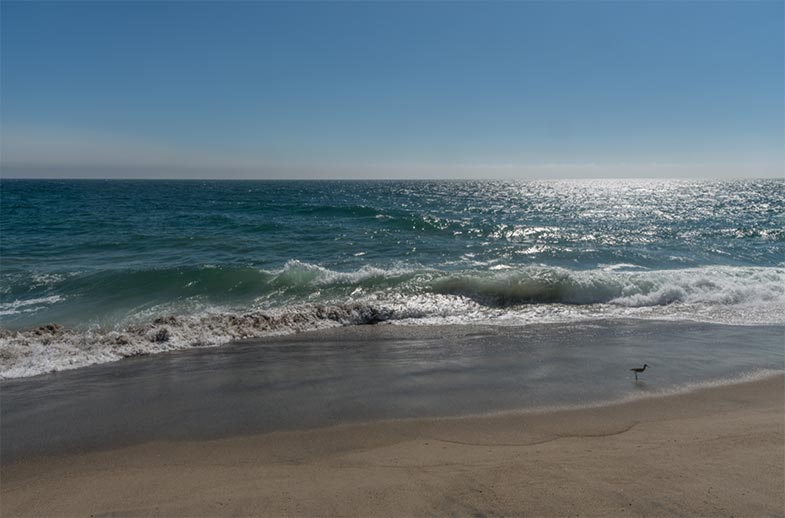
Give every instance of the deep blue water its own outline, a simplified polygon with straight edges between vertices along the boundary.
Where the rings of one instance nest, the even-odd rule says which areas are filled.
[[[783,323],[785,303],[785,180],[708,181],[633,180],[525,182],[423,181],[348,182],[222,181],[0,181],[0,323],[6,330],[0,344],[2,374],[16,376],[110,360],[130,355],[330,325],[393,321],[418,324],[467,322],[520,323],[618,317],[687,319],[729,323]],[[55,323],[62,327],[36,328]]]

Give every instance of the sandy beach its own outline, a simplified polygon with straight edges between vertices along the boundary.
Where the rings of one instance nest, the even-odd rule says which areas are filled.
[[[205,441],[149,442],[135,446],[21,460],[2,466],[2,516],[141,516],[276,515],[300,516],[333,515],[395,516],[428,514],[563,516],[587,515],[642,516],[683,515],[730,516],[783,516],[784,402],[785,377],[779,375],[765,380],[703,389],[684,394],[645,399],[597,408],[478,417],[384,421],[295,432],[281,432]]]
[[[228,1],[0,1],[0,479],[0,518],[205,517],[785,517],[785,48],[785,1]]]

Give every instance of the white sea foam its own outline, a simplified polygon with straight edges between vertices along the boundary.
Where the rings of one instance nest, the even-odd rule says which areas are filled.
[[[403,268],[391,268],[385,269],[367,265],[353,272],[340,272],[317,265],[297,260],[288,260],[282,269],[268,273],[274,276],[275,282],[291,286],[322,286],[359,284],[369,279],[394,277],[410,273],[414,270]]]
[[[685,320],[738,325],[785,324],[785,268],[718,267],[659,271],[617,271],[595,270],[576,271],[550,267],[533,267],[452,274],[401,267],[385,269],[367,266],[353,272],[340,272],[298,261],[290,261],[280,271],[268,273],[271,284],[287,289],[300,287],[307,296],[299,300],[313,300],[313,293],[327,293],[339,287],[339,301],[272,306],[255,308],[218,307],[187,300],[192,306],[162,305],[140,311],[111,328],[69,329],[54,325],[0,333],[0,378],[14,378],[118,360],[124,357],[197,347],[220,345],[234,340],[337,326],[385,322],[403,325],[466,324],[524,325],[622,318]],[[34,310],[64,300],[58,295],[4,303],[0,309],[8,313]]]
[[[41,310],[44,306],[65,300],[61,295],[54,295],[46,297],[40,297],[28,299],[19,299],[9,302],[0,303],[0,315],[12,315],[20,313],[29,313]]]
[[[100,329],[76,330],[53,324],[31,330],[13,331],[4,330],[0,339],[0,378],[16,378],[119,360],[128,357],[198,347],[221,345],[230,341],[256,337],[292,333],[337,326],[375,323],[398,318],[411,318],[419,315],[411,312],[397,313],[395,309],[361,304],[308,305],[264,312],[239,313],[211,311],[193,315],[160,317],[145,325],[131,325],[120,330],[105,331]]]
[[[712,267],[677,270],[640,271],[572,270],[562,268],[537,266],[518,269],[486,272],[471,272],[436,276],[430,280],[430,288],[435,292],[469,297],[485,305],[510,307],[523,304],[554,303],[586,305],[605,304],[629,307],[661,306],[675,303],[717,305],[785,303],[785,270],[778,268],[728,267]]]

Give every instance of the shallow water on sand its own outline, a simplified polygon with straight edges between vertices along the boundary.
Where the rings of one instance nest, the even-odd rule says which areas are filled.
[[[688,322],[607,320],[568,324],[534,325],[522,327],[476,326],[403,326],[381,325],[342,328],[244,342],[222,347],[161,354],[36,377],[2,382],[2,453],[6,460],[29,454],[118,445],[150,440],[213,437],[320,426],[375,419],[450,416],[573,405],[583,406],[638,397],[654,396],[709,384],[754,378],[785,370],[784,326],[733,326]],[[650,366],[636,383],[629,368],[645,363]]]

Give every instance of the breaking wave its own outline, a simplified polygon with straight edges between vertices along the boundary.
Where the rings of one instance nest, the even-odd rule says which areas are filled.
[[[601,318],[643,318],[696,320],[732,324],[785,324],[785,267],[710,267],[676,270],[647,270],[628,265],[587,270],[537,266],[499,268],[498,264],[483,270],[450,272],[409,267],[383,268],[367,266],[352,272],[341,272],[298,261],[290,261],[277,272],[250,268],[203,267],[129,272],[110,272],[52,277],[26,297],[4,295],[0,311],[4,319],[18,315],[41,314],[59,305],[84,313],[88,312],[78,300],[99,301],[102,307],[91,307],[92,312],[106,311],[109,316],[88,326],[66,326],[52,323],[32,328],[0,329],[0,378],[16,378],[117,360],[127,357],[195,347],[220,345],[235,340],[339,326],[387,322],[410,325],[449,324],[482,324],[525,325],[533,323],[568,322]]]
[[[393,310],[357,304],[327,306],[321,305],[268,312],[251,312],[242,314],[224,313],[158,317],[146,324],[129,326],[119,330],[91,329],[87,330],[69,329],[57,324],[49,324],[35,329],[15,331],[3,330],[0,339],[0,378],[24,377],[42,373],[81,367],[96,363],[104,363],[129,357],[189,348],[218,345],[234,340],[278,334],[284,334],[342,325],[372,324],[391,319],[418,315],[394,314]]]
[[[607,269],[578,271],[549,267],[530,267],[521,270],[462,274],[438,278],[433,283],[434,292],[459,294],[493,305],[508,306],[536,303],[590,304],[607,303],[630,307],[659,306],[679,302],[717,304],[732,304],[776,301],[785,299],[785,270],[777,268],[745,268],[719,267],[678,270],[622,272]]]

